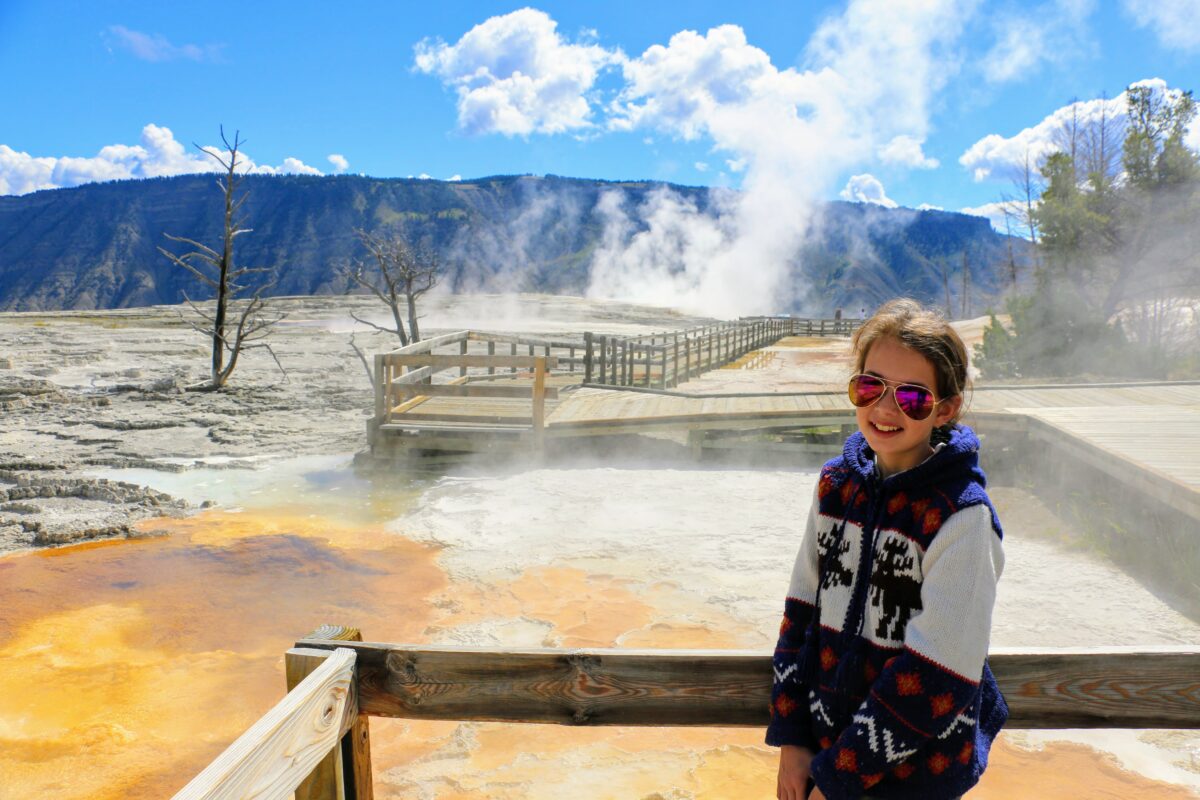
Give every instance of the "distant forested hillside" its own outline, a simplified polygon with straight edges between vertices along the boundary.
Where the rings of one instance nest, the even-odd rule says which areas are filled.
[[[446,269],[445,285],[453,290],[532,291],[581,294],[587,287],[592,254],[602,235],[604,221],[596,206],[604,192],[619,192],[633,214],[651,191],[671,191],[709,213],[710,190],[645,182],[611,182],[554,177],[504,176],[457,182],[341,176],[250,176],[241,185],[249,195],[243,211],[253,232],[237,239],[239,263],[269,268],[275,280],[273,295],[340,294],[346,287],[336,268],[361,255],[353,229],[401,228],[436,251]],[[194,299],[207,298],[190,275],[171,265],[157,250],[169,233],[215,244],[221,232],[222,204],[211,174],[116,182],[0,198],[0,310],[96,309],[180,303],[186,290]],[[1009,279],[1009,242],[983,219],[955,213],[833,203],[826,206],[816,233],[794,261],[795,296],[779,312],[829,313],[836,306],[851,308],[904,293],[945,306],[947,287],[957,315],[965,285],[975,314],[1005,290]],[[1014,242],[1017,262],[1023,258],[1023,242]]]

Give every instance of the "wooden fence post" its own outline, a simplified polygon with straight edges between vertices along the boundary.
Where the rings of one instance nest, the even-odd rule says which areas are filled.
[[[607,355],[607,336],[599,336],[600,344],[599,372],[600,378],[600,383],[603,384],[607,383],[606,361]]]
[[[386,408],[385,401],[386,395],[385,368],[386,370],[384,354],[375,354],[374,359],[375,416],[378,422],[383,422],[386,414]]]
[[[514,341],[510,346],[510,355],[515,356],[517,355],[517,345]],[[515,366],[510,368],[510,373],[517,373],[517,369]]]
[[[385,356],[384,365],[384,393],[385,405],[384,422],[387,423],[391,422],[393,404],[391,387],[395,374],[396,369]]]
[[[358,800],[371,800],[373,796],[373,780],[371,764],[368,716],[360,713],[355,723],[343,738],[339,746],[332,751],[296,789],[295,800],[338,800],[352,797]],[[288,653],[285,658],[287,688],[289,692],[322,663],[324,659]],[[363,641],[359,629],[325,625],[304,638],[340,641]]]
[[[487,353],[490,357],[495,355],[495,341],[488,341],[487,346]],[[487,375],[495,375],[495,366],[489,366],[487,370]]]
[[[677,387],[679,383],[679,337],[677,332],[673,336],[673,347],[671,363],[672,373],[672,386]]]
[[[469,341],[465,339],[460,343],[459,352],[460,355],[467,355]],[[459,369],[459,377],[465,377],[467,374],[467,367],[464,366]]]
[[[546,359],[544,356],[535,358],[533,393],[532,425],[533,431],[533,445],[536,453],[542,453],[544,446],[545,400]]]
[[[584,385],[592,383],[593,367],[593,333],[589,331],[584,333],[585,350],[584,357]]]

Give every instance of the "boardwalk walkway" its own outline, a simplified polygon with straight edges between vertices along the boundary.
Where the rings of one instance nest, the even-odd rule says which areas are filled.
[[[1200,382],[1001,386],[979,385],[970,398],[967,420],[983,431],[1013,426],[1037,440],[1068,448],[1073,456],[1125,483],[1132,482],[1194,519],[1200,520],[1200,459],[1195,454],[1200,441]],[[816,384],[829,388],[800,392],[779,391],[784,387],[815,384],[805,376],[810,367],[791,358],[800,350],[767,346],[745,352],[721,369],[687,373],[674,389],[655,389],[636,385],[611,388],[583,385],[581,373],[562,370],[545,375],[545,386],[553,389],[544,405],[544,439],[568,439],[633,434],[689,436],[701,431],[714,434],[821,427],[827,429],[853,423],[853,409],[839,385],[836,389],[830,375],[849,371],[844,359],[827,364]],[[431,396],[397,405],[379,433],[412,448],[484,452],[514,445],[529,434],[530,400],[526,397]],[[530,386],[532,371],[487,375],[487,386]],[[784,341],[804,345],[802,336]],[[711,391],[732,386],[736,391]]]

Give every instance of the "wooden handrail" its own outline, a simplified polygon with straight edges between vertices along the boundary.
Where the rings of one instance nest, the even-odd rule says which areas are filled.
[[[348,791],[365,800],[372,796],[367,715],[435,720],[469,720],[576,725],[766,727],[773,671],[770,655],[749,651],[580,649],[444,647],[360,642],[358,629],[324,626],[297,643],[286,656],[291,692],[179,793],[175,800],[246,797],[283,799],[302,784],[308,800],[334,800]],[[988,660],[1011,710],[1007,728],[1200,728],[1200,646],[1030,649],[997,648]]]
[[[535,367],[538,359],[544,360],[550,368],[557,367],[558,357],[535,356],[473,355],[405,354],[390,353],[383,356],[385,363],[394,366],[417,367],[428,366],[438,370],[460,367],[515,367],[521,369],[530,369]]]
[[[297,647],[350,647],[355,650],[361,713],[380,716],[451,720],[494,720],[582,725],[651,725],[765,726],[772,678],[771,657],[755,651],[503,649],[331,642],[300,640]],[[1200,728],[1200,646],[1096,649],[997,649],[989,661],[1010,707],[1010,728]]]
[[[348,649],[336,649],[331,653],[316,652],[318,656],[325,655],[324,662],[174,796],[174,800],[233,800],[249,797],[265,800],[287,799],[351,728],[358,716],[356,697],[353,687],[355,653]]]

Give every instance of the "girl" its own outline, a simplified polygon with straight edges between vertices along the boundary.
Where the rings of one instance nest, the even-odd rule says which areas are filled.
[[[961,339],[943,319],[908,299],[884,304],[852,337],[857,372],[848,384],[859,431],[848,438],[843,453],[823,467],[792,576],[774,662],[774,681],[767,744],[781,747],[777,792],[779,800],[837,800],[862,797],[946,800],[960,796],[977,782],[986,765],[988,749],[1008,713],[986,661],[995,588],[1003,565],[1000,524],[984,489],[986,478],[978,466],[978,440],[970,428],[958,423],[967,379],[967,354]]]

